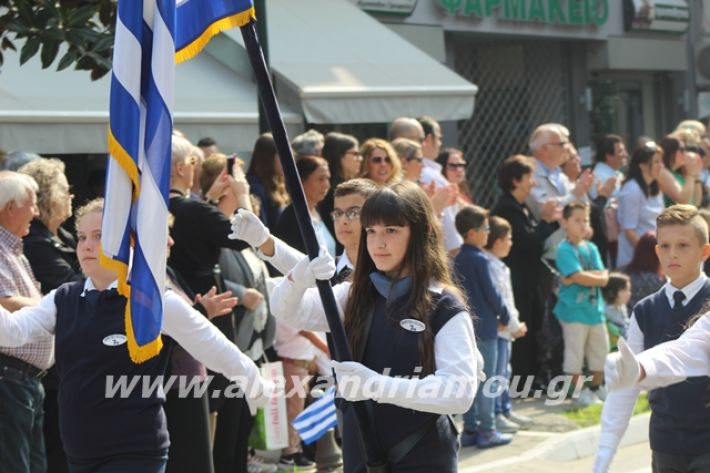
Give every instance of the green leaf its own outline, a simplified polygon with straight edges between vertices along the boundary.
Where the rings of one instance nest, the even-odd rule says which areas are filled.
[[[96,9],[94,5],[89,5],[73,10],[68,18],[69,26],[77,27],[78,26],[84,26],[96,13]]]
[[[35,36],[28,38],[21,50],[20,57],[20,63],[21,65],[25,63],[36,54],[39,48],[40,44],[40,39]]]
[[[29,0],[18,0],[14,2],[19,14],[20,19],[22,19],[26,24],[31,25],[35,25],[35,16],[31,4],[32,2]]]
[[[0,44],[0,49],[5,50],[5,49],[9,49],[15,51],[16,51],[16,48],[13,42],[11,41],[6,37],[5,36]]]
[[[58,53],[60,42],[52,40],[45,40],[42,49],[41,55],[42,67],[45,68],[49,67],[55,59]]]
[[[77,51],[75,49],[71,49],[65,53],[58,63],[57,70],[59,71],[63,70],[68,67],[73,63],[74,63],[78,55]]]
[[[94,68],[91,73],[91,77],[92,81],[95,81],[99,79],[108,73],[110,69],[104,68]]]

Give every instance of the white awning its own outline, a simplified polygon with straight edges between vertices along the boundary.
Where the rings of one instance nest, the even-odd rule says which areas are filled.
[[[388,122],[398,117],[429,115],[439,120],[457,120],[471,118],[477,87],[434,59],[346,0],[267,0],[266,15],[270,61],[279,89],[279,98],[293,108],[300,107],[308,122],[332,124],[353,123],[377,123]],[[230,30],[227,35],[241,44],[241,36],[239,30]]]
[[[110,74],[97,81],[92,82],[88,71],[65,70],[57,73],[53,68],[42,70],[38,55],[20,67],[17,53],[5,51],[5,61],[0,74],[0,147],[6,151],[23,150],[41,153],[67,154],[106,153]],[[205,136],[212,136],[226,153],[250,151],[259,133],[256,86],[250,81],[250,71],[240,75],[213,57],[208,51],[176,67],[175,126],[194,141]],[[284,119],[291,133],[302,131],[302,117],[285,108]]]

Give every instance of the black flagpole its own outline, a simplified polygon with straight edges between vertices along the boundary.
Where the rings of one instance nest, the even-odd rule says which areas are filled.
[[[270,125],[289,192],[294,206],[298,224],[310,260],[318,256],[319,248],[299,176],[296,167],[286,130],[282,118],[269,73],[265,63],[255,26],[255,20],[241,27],[241,31],[249,58],[255,75],[260,97]],[[329,281],[317,281],[317,285],[323,304],[329,328],[336,350],[335,357],[340,361],[351,361],[352,357],[347,341],[346,335],[340,319],[336,301]],[[352,403],[367,458],[368,471],[372,472],[381,471],[384,466],[380,452],[375,443],[376,438],[373,427],[364,402]]]

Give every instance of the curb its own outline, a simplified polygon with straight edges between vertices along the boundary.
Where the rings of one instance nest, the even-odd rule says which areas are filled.
[[[460,469],[460,473],[478,473],[534,460],[542,460],[558,462],[577,460],[595,454],[599,440],[601,430],[600,425],[590,427],[558,435],[545,441],[531,449],[518,455],[482,464]],[[648,440],[648,429],[650,413],[633,416],[625,433],[620,443],[619,448],[643,442]]]

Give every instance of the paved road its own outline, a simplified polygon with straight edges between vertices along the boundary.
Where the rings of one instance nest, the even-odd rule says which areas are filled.
[[[515,464],[502,465],[495,467],[496,462],[479,464],[475,461],[475,455],[470,455],[466,462],[466,466],[461,469],[461,473],[477,473],[481,472],[492,473],[554,473],[558,472],[569,473],[591,473],[594,461],[594,457],[588,457],[578,460],[566,462],[559,462],[534,459]],[[611,472],[636,473],[651,473],[651,455],[648,443],[644,442],[620,449],[611,468]]]

